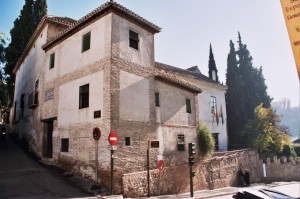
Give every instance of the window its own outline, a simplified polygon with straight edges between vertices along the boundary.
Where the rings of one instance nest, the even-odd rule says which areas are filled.
[[[16,113],[17,107],[17,101],[15,101],[14,108],[14,117],[13,118],[15,123],[17,118],[16,117],[17,111]]]
[[[84,35],[83,34],[82,41],[82,52],[83,52],[90,49],[91,34],[91,32],[88,33]]]
[[[158,107],[160,107],[160,102],[159,93],[155,93],[155,105]]]
[[[177,143],[178,149],[178,151],[184,151],[185,149],[184,135],[183,134],[179,134],[178,137]]]
[[[24,97],[25,99],[25,94],[23,94],[21,95],[20,106],[22,116],[24,113],[24,108],[25,106],[24,105],[25,101]]]
[[[190,99],[186,99],[186,111],[187,113],[191,113],[191,100]]]
[[[49,65],[49,69],[50,69],[54,68],[55,62],[55,53],[52,53],[50,56]]]
[[[217,104],[216,103],[216,97],[212,96],[210,98],[211,114],[212,112],[214,114],[216,111]]]
[[[39,80],[40,79],[36,80],[35,85],[35,91],[37,92],[39,88]]]
[[[212,135],[214,139],[215,145],[215,151],[219,151],[219,144],[218,133],[213,133]]]
[[[62,138],[61,141],[61,152],[69,152],[69,139],[67,138]]]
[[[135,32],[131,30],[129,30],[129,46],[137,50],[138,50],[139,41],[139,37],[138,33]]]
[[[131,138],[129,137],[125,137],[125,146],[131,146]]]
[[[89,84],[85,84],[87,85],[80,86],[79,91],[79,109],[84,108],[90,107],[89,106]]]

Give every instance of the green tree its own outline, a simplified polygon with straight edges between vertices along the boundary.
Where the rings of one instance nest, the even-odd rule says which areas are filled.
[[[286,146],[291,146],[291,142],[287,132],[282,131],[280,124],[281,118],[275,112],[272,108],[264,108],[262,103],[255,108],[254,114],[254,118],[251,120],[249,120],[244,131],[247,136],[250,145],[249,146],[257,149],[259,153],[262,158],[271,157],[280,154]]]
[[[209,65],[208,63],[209,69],[209,76],[212,80],[213,78],[213,70],[215,73],[215,77],[217,82],[219,82],[217,72],[218,72],[215,61],[214,56],[212,49],[211,43],[210,45],[209,60]]]
[[[241,101],[239,100],[241,97],[240,87],[238,83],[239,82],[241,82],[240,78],[239,71],[234,43],[230,39],[230,51],[227,58],[226,86],[228,86],[228,89],[226,93],[226,102],[227,118],[228,128],[229,140],[230,148],[238,148],[234,145],[241,139],[238,136],[238,131],[235,130],[238,129],[242,129],[242,126],[240,124],[235,122],[238,121],[241,116],[240,108],[242,105]]]
[[[3,71],[3,65],[5,61],[5,49],[8,40],[4,34],[5,33],[0,33],[0,108],[3,108],[7,106],[8,99],[7,92],[7,85],[5,81],[5,77]]]
[[[226,82],[228,89],[226,96],[227,104],[228,125],[229,139],[229,148],[241,148],[246,147],[247,143],[245,136],[242,132],[249,119],[250,120],[253,119],[253,112],[256,106],[257,106],[261,103],[263,103],[265,107],[270,107],[271,99],[267,92],[267,86],[266,86],[262,71],[262,66],[258,69],[253,66],[252,57],[248,49],[246,44],[243,43],[240,33],[238,33],[238,50],[235,51],[232,41],[230,43],[230,52],[228,56],[227,65],[227,69]]]
[[[215,146],[215,144],[214,139],[209,129],[205,123],[201,122],[199,123],[198,132],[198,140],[200,152],[200,155],[201,153],[203,157],[210,157],[214,150]]]
[[[25,0],[25,4],[20,12],[20,16],[14,21],[14,25],[10,32],[11,37],[11,41],[5,51],[5,58],[6,64],[4,68],[5,73],[7,78],[6,80],[9,90],[9,95],[10,99],[13,99],[14,91],[14,87],[15,75],[13,74],[13,70],[18,61],[22,54],[25,48],[36,28],[42,17],[46,14],[47,10],[46,0]]]

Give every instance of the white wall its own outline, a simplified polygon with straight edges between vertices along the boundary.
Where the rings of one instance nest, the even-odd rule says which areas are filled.
[[[146,78],[126,72],[121,70],[120,75],[120,119],[130,121],[149,121],[150,108],[149,93],[149,80]]]
[[[219,133],[219,150],[222,151],[228,150],[227,149],[228,142],[227,137],[227,120],[226,107],[225,96],[225,92],[223,89],[219,89],[215,86],[209,85],[210,84],[201,83],[200,88],[204,91],[198,95],[199,103],[199,119],[207,124],[210,129],[212,133]],[[210,97],[212,96],[216,97],[217,109],[219,115],[220,117],[221,105],[222,107],[223,116],[224,120],[224,122],[222,125],[222,120],[219,116],[219,121],[218,125],[215,118],[213,122],[213,115],[211,112]]]
[[[142,28],[114,14],[113,17],[113,39],[114,37],[113,45],[113,49],[118,49],[117,54],[120,58],[130,62],[135,63],[143,67],[154,67],[154,35]],[[129,29],[139,34],[139,49],[137,50],[129,46]]]
[[[76,124],[93,122],[98,121],[101,125],[102,119],[100,118],[94,119],[94,111],[101,110],[103,116],[103,72],[101,71],[90,75],[86,76],[71,82],[65,84],[59,87],[59,93],[58,114],[58,118],[57,118],[59,126],[66,127],[70,125]],[[88,84],[89,84],[89,107],[87,108],[79,109],[79,87]]]
[[[44,61],[45,52],[42,49],[42,45],[46,43],[47,35],[47,27],[46,25],[38,36],[34,44],[20,66],[16,73],[14,102],[17,101],[16,114],[16,120],[18,120],[21,112],[20,107],[20,103],[21,95],[25,93],[24,104],[24,113],[23,117],[32,117],[32,111],[31,109],[28,109],[28,97],[30,93],[34,91],[35,87],[35,82],[39,79],[39,91],[41,86],[41,78]],[[25,129],[20,126],[20,130],[26,132],[30,132],[31,129]],[[31,124],[27,127],[32,129],[32,118],[31,119]],[[13,118],[10,119],[13,120]]]
[[[156,107],[157,118],[157,122],[160,123],[170,125],[175,125],[194,126],[196,125],[195,98],[195,94],[190,92],[171,85],[165,83],[160,81],[155,81],[155,92],[158,92],[160,96],[160,107]],[[191,100],[191,113],[186,113],[186,100],[187,98]]]
[[[108,15],[91,24],[68,38],[46,52],[46,64],[45,77],[46,81],[48,81],[59,76],[62,76],[69,73],[79,69],[100,59],[104,58],[105,54],[105,35],[106,27],[105,25],[107,18],[112,15]],[[82,53],[82,36],[91,31],[91,38],[90,49]],[[53,69],[49,69],[49,61],[51,53],[55,53],[55,65]]]

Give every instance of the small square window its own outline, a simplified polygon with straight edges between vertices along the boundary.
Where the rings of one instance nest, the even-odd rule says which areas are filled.
[[[86,51],[90,49],[91,36],[91,32],[88,33],[82,36],[82,52]]]
[[[87,85],[80,86],[79,91],[79,109],[85,108],[89,107],[89,84],[85,84]]]
[[[155,105],[158,107],[160,107],[160,97],[159,93],[155,93]]]
[[[186,111],[187,113],[191,113],[191,100],[190,99],[186,99]]]
[[[183,134],[179,134],[178,137],[177,141],[178,151],[184,151],[185,150],[185,146],[184,135]]]
[[[125,146],[131,146],[131,138],[129,137],[125,137]]]
[[[138,33],[135,32],[131,30],[129,30],[129,46],[137,50],[140,48],[138,48],[139,42],[139,37]]]
[[[61,141],[61,152],[69,152],[69,139],[67,138],[62,138]]]
[[[55,53],[52,53],[50,56],[49,65],[49,69],[50,69],[54,68],[55,62]]]

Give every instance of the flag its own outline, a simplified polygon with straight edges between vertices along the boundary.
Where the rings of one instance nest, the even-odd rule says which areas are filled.
[[[217,109],[217,105],[216,108],[216,112],[215,110],[216,114],[215,114],[217,125],[219,124],[219,118]]]
[[[223,113],[222,109],[222,105],[221,104],[220,111],[220,116],[219,117],[221,118],[222,124],[223,126],[224,122]]]

